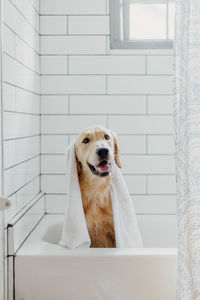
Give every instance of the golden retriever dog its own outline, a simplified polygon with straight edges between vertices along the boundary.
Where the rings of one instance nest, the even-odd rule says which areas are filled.
[[[115,248],[116,246],[112,206],[110,195],[110,186],[112,175],[112,166],[115,162],[120,169],[121,167],[118,144],[116,135],[111,131],[101,126],[94,126],[86,129],[82,132],[76,141],[75,146],[76,159],[77,163],[77,168],[81,193],[84,212],[88,230],[90,236],[92,248]]]

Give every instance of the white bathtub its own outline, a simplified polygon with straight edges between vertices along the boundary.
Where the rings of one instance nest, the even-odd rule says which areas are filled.
[[[63,217],[62,215],[46,215],[40,223],[18,251],[15,260],[15,300],[115,300],[175,300],[176,296],[176,216],[139,216],[138,219],[144,241],[145,248],[141,249],[84,249],[68,250],[59,246],[58,243],[60,237]]]

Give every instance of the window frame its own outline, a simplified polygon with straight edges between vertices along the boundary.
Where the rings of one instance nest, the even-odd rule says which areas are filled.
[[[129,40],[129,7],[130,3],[168,3],[173,1],[171,0],[110,0],[110,39],[111,49],[169,49],[173,48],[173,39],[151,39]],[[166,15],[167,25],[167,31],[168,29],[168,19]],[[168,14],[168,10],[166,13]]]

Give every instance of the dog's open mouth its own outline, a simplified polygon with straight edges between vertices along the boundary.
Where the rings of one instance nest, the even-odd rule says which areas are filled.
[[[106,160],[101,161],[98,165],[95,166],[95,167],[89,163],[88,164],[89,167],[92,173],[99,176],[106,176],[110,175],[111,168],[111,164]]]

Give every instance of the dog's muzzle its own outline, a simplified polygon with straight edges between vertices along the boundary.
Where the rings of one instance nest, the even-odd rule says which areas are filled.
[[[110,164],[107,160],[103,160],[96,166],[91,165],[93,164],[88,163],[88,165],[90,169],[93,174],[101,177],[109,176],[111,172],[111,162]]]

